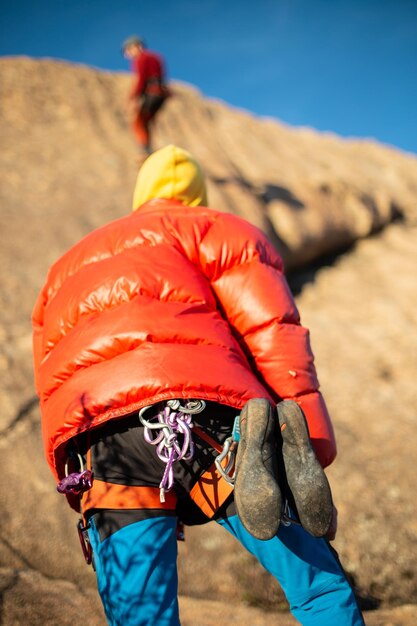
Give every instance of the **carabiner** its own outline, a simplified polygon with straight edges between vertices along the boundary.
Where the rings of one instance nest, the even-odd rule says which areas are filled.
[[[215,459],[215,464],[218,471],[221,475],[229,484],[234,485],[234,475],[230,477],[230,473],[234,466],[235,462],[235,454],[233,445],[235,442],[233,437],[228,437],[224,442],[222,451]],[[225,468],[224,469],[221,463],[227,457],[229,457]]]
[[[90,565],[92,562],[92,547],[89,539],[88,532],[89,525],[88,523],[84,526],[82,517],[77,524],[78,534],[83,554],[87,565]]]

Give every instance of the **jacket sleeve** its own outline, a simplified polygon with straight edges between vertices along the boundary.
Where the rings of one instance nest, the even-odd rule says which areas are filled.
[[[263,233],[247,222],[233,215],[221,214],[213,224],[204,237],[199,250],[201,267],[210,282],[222,311],[256,375],[276,401],[287,399],[297,401],[305,413],[316,454],[323,466],[329,465],[337,454],[333,430],[327,408],[320,392],[310,343],[308,330],[301,325],[298,311],[284,275],[282,260]]]

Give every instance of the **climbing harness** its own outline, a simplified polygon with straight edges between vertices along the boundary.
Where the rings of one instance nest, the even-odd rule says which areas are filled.
[[[158,458],[166,464],[165,470],[159,486],[161,503],[165,503],[165,492],[172,489],[174,482],[174,473],[173,466],[175,462],[182,460],[188,461],[192,459],[194,454],[194,445],[191,434],[193,426],[192,416],[202,412],[207,404],[201,400],[188,400],[183,407],[178,399],[167,401],[166,406],[155,416],[148,420],[143,416],[150,406],[142,408],[139,412],[139,418],[144,428],[144,437],[147,442],[155,446]],[[180,434],[182,438],[182,444],[179,439]],[[153,436],[153,431],[157,431]]]
[[[93,483],[93,472],[90,470],[85,468],[82,456],[77,452],[71,451],[65,466],[65,477],[58,482],[57,487],[57,491],[62,494],[80,495],[91,488]],[[69,460],[74,461],[78,460],[79,466],[79,471],[69,473]]]
[[[158,458],[166,465],[159,486],[159,502],[166,503],[166,494],[171,491],[174,485],[174,465],[178,460],[191,461],[194,456],[193,434],[204,441],[217,453],[212,465],[200,476],[190,492],[190,497],[205,514],[211,519],[233,491],[236,469],[236,453],[240,438],[239,416],[235,417],[232,434],[221,443],[213,439],[201,428],[193,423],[193,416],[202,412],[207,407],[203,400],[188,400],[182,404],[179,399],[167,401],[161,410],[147,419],[145,415],[152,405],[144,407],[139,411],[139,419],[144,428],[144,440],[155,447]],[[65,477],[59,481],[57,487],[58,493],[80,496],[89,499],[96,486],[101,486],[103,481],[96,481],[92,490],[94,477],[92,470],[87,469],[82,456],[74,448],[69,450],[68,458],[65,467]],[[92,562],[92,550],[88,535],[89,523],[82,516],[77,525],[78,535],[85,560],[88,565]],[[300,524],[294,517],[286,499],[284,499],[281,517],[281,523],[285,526]],[[176,533],[178,542],[184,540],[184,525],[179,521],[177,525]],[[70,473],[70,464],[79,469]],[[90,465],[87,453],[87,464]],[[172,495],[168,493],[168,501]]]

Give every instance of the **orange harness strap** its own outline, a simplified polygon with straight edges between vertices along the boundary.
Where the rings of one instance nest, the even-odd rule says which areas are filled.
[[[208,470],[204,472],[190,491],[190,497],[210,520],[233,491],[233,485],[229,484],[219,473],[214,462]],[[222,451],[222,446],[198,427],[194,427],[193,432],[198,436],[205,441],[219,453]],[[221,466],[226,467],[227,459],[224,459]]]
[[[202,439],[207,443],[214,449],[219,453],[222,452],[223,446],[213,439],[199,427],[198,426],[194,426],[192,432]]]
[[[95,479],[92,488],[84,493],[82,497],[82,509],[84,513],[88,510],[93,508],[104,509],[159,509],[174,510],[176,506],[177,498],[174,492],[167,492],[165,495],[166,500],[164,504],[160,502],[160,491],[158,487],[136,486],[129,486],[111,483]]]
[[[130,486],[111,483],[94,478],[92,488],[82,494],[81,503],[81,508],[84,515],[89,510],[94,508],[101,509],[158,509],[175,510],[177,498],[174,492],[167,492],[165,498],[165,503],[160,503],[160,491],[158,487],[138,486]],[[92,470],[91,457],[91,449],[89,445],[87,453],[87,468]]]

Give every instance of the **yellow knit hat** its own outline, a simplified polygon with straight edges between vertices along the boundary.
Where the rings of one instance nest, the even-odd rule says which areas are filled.
[[[138,175],[133,197],[133,211],[137,210],[146,202],[154,198],[176,199],[189,206],[207,205],[206,187],[203,172],[200,166],[188,151],[171,144],[153,153],[143,164]]]

